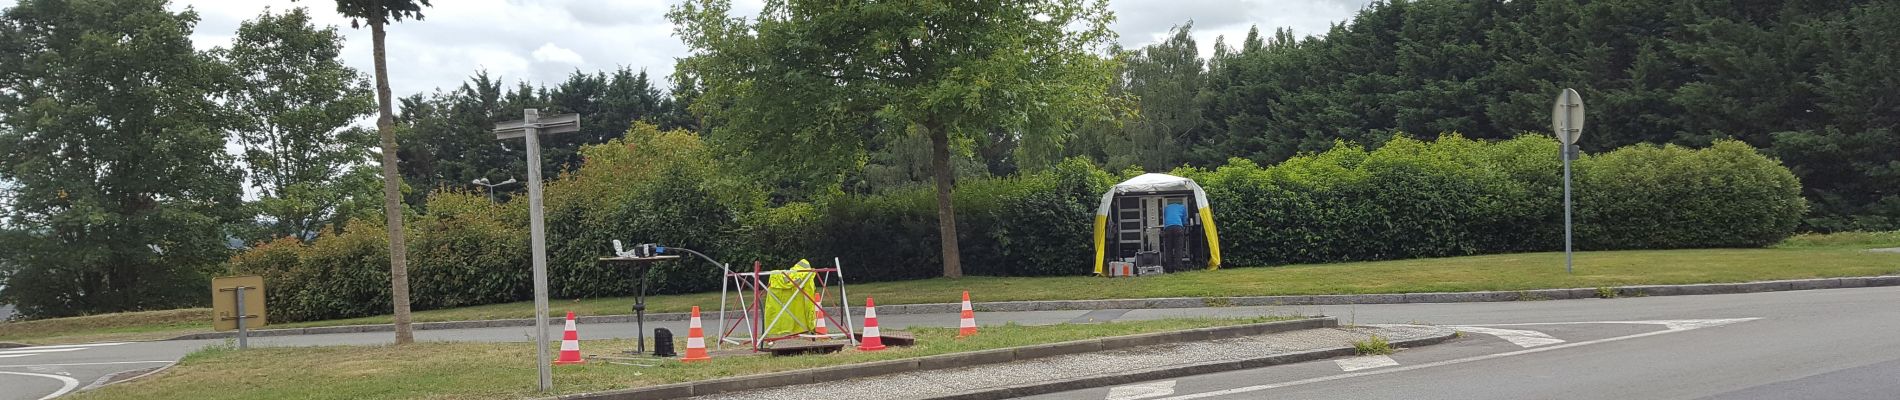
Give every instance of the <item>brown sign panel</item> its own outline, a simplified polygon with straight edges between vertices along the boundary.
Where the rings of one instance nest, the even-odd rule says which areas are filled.
[[[243,298],[244,312],[247,316],[244,320],[246,328],[256,329],[266,325],[265,311],[264,282],[262,276],[250,275],[250,276],[213,277],[211,291],[213,302],[214,327],[218,332],[237,329],[238,300],[236,296],[238,286],[243,288]]]

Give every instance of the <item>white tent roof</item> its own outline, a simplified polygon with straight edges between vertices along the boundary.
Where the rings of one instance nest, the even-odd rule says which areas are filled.
[[[1097,214],[1106,216],[1114,197],[1121,194],[1134,193],[1175,191],[1192,191],[1197,208],[1205,209],[1209,207],[1207,196],[1200,186],[1192,179],[1160,173],[1146,173],[1123,182],[1116,185],[1103,195]]]
[[[1115,185],[1113,189],[1117,194],[1124,193],[1192,190],[1199,188],[1194,181],[1190,179],[1166,174],[1154,173],[1146,173]]]

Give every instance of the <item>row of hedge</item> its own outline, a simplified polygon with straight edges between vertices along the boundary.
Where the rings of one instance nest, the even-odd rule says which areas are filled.
[[[1348,144],[1265,168],[1240,159],[1213,170],[1181,169],[1171,172],[1198,180],[1208,192],[1219,224],[1226,266],[1239,267],[1552,250],[1561,249],[1561,177],[1556,142],[1538,135],[1492,143],[1449,136],[1429,142],[1397,137],[1373,150]],[[631,270],[595,262],[611,252],[610,241],[653,242],[695,249],[744,269],[754,260],[779,269],[802,257],[823,264],[840,257],[854,282],[923,279],[941,274],[933,192],[927,186],[871,195],[832,193],[807,202],[767,206],[764,189],[721,173],[696,135],[637,125],[625,139],[583,149],[587,163],[550,183],[546,190],[551,295],[562,298],[625,296],[637,289]],[[1704,149],[1637,145],[1575,162],[1577,240],[1584,250],[1764,246],[1788,236],[1806,207],[1792,173],[1743,143],[1730,141]],[[965,272],[974,276],[1052,276],[1088,274],[1092,267],[1091,216],[1103,190],[1139,171],[1111,174],[1077,158],[1036,174],[960,181],[954,198]],[[525,200],[496,204],[470,193],[442,192],[430,196],[426,215],[413,215],[407,231],[413,307],[428,309],[524,300],[530,293]],[[324,235],[306,245],[291,238],[259,245],[232,260],[233,271],[266,275],[276,319],[296,321],[382,314],[389,309],[384,228],[372,221],[359,221],[340,234]],[[658,264],[649,279],[650,293],[683,293],[717,289],[717,270],[701,261]]]

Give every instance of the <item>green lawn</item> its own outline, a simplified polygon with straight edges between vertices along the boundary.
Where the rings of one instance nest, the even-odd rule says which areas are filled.
[[[76,399],[344,399],[353,400],[407,398],[516,398],[537,396],[534,348],[526,343],[453,343],[428,342],[405,346],[339,346],[250,349],[241,352],[222,347],[190,354],[180,364],[158,375],[75,395]],[[582,365],[554,367],[554,384],[559,394],[590,392],[790,370],[1123,335],[1273,321],[1292,317],[1263,316],[1237,319],[1186,319],[1038,326],[988,326],[976,336],[957,340],[954,328],[917,329],[918,346],[865,353],[850,349],[834,354],[787,357],[716,357],[713,361],[689,364],[670,361],[649,368],[602,363],[597,360]],[[585,354],[612,354],[633,348],[629,340],[583,341],[582,349]]]
[[[1866,252],[1869,248],[1900,247],[1900,232],[1798,236],[1774,248],[1581,252],[1576,255],[1574,275],[1563,273],[1561,253],[1532,253],[1370,262],[1225,269],[1129,279],[1109,279],[1085,276],[1026,278],[972,277],[858,284],[849,286],[855,303],[870,295],[882,304],[949,303],[958,301],[961,290],[969,290],[973,301],[1049,300],[1430,292],[1583,288],[1630,285],[1747,282],[1765,280],[1900,274],[1900,254]],[[50,344],[103,340],[155,339],[208,330],[208,312],[165,311],[173,320],[157,320],[142,313],[117,314],[80,323],[63,319],[0,324],[0,340]],[[421,322],[533,317],[532,302],[511,303],[415,312],[414,321]],[[570,310],[582,315],[630,314],[631,298],[555,300],[551,309],[557,314]],[[706,309],[718,306],[718,293],[650,296],[649,312],[683,312],[696,305]],[[273,327],[300,327],[390,323],[388,315],[349,319],[279,324]]]

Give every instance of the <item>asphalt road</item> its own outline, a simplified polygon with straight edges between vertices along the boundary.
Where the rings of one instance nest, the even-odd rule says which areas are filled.
[[[1189,316],[1250,316],[1266,314],[1324,314],[1338,317],[1342,323],[1423,323],[1466,326],[1481,332],[1445,344],[1400,352],[1385,360],[1331,360],[1039,396],[1048,399],[1324,398],[1487,399],[1588,398],[1703,398],[1736,399],[1828,398],[1900,398],[1900,341],[1900,288],[1888,287],[1726,295],[1486,303],[1200,308],[1194,309],[1062,311],[978,314],[980,324],[1050,324],[1070,321],[1150,319]],[[145,342],[59,348],[0,349],[0,379],[0,400],[29,399],[81,389],[111,374],[152,368],[222,340]],[[417,331],[419,341],[531,341],[532,327]],[[288,346],[389,343],[392,333],[373,333],[253,338],[252,346]],[[885,327],[956,326],[956,314],[881,315]],[[633,324],[592,324],[579,327],[582,339],[631,338]],[[650,323],[646,328],[664,327],[683,334],[685,325],[677,323]],[[1697,324],[1686,320],[1721,320]]]
[[[1352,311],[1360,322],[1424,321],[1437,324],[1469,326],[1466,338],[1435,346],[1399,351],[1388,361],[1332,360],[1213,374],[1040,396],[1035,399],[1249,399],[1272,398],[1323,399],[1554,399],[1559,398],[1654,399],[1900,399],[1900,307],[1900,288],[1866,288],[1727,295],[1500,303],[1385,305],[1328,309],[1343,320]],[[1726,321],[1672,326],[1657,321],[1712,320]]]

